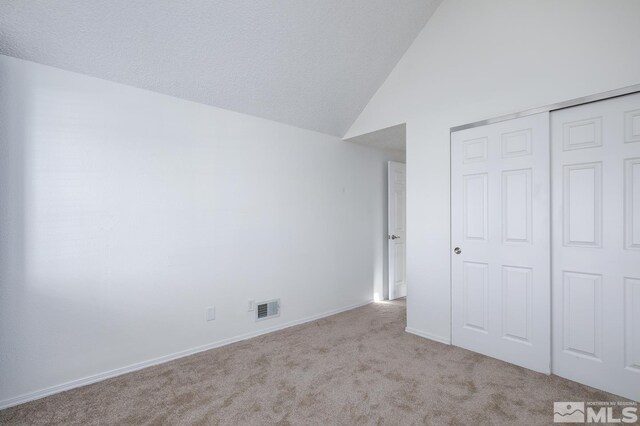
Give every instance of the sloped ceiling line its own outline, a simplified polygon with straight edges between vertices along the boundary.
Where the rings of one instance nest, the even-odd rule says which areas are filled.
[[[0,53],[76,72],[337,136],[343,136],[432,15],[441,0],[347,0],[302,1],[298,0],[256,1],[202,0],[135,2],[128,0],[32,0],[0,2]]]

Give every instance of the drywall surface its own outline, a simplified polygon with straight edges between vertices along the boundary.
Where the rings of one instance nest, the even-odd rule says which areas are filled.
[[[532,1],[489,0],[480,2],[472,0],[445,0],[348,132],[347,138],[406,122],[407,132],[408,327],[417,334],[448,342],[450,334],[450,292],[449,129],[453,126],[640,83],[640,58],[638,54],[640,2],[633,0],[606,1],[598,0]]]
[[[193,350],[208,347],[367,302],[383,276],[384,230],[386,226],[386,163],[393,155],[309,131],[0,55],[0,377],[0,407]],[[281,298],[281,317],[256,323],[247,302]],[[215,306],[215,321],[205,321],[207,306]]]

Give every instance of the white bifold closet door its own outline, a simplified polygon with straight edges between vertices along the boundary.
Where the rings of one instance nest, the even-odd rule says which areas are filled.
[[[553,275],[553,372],[558,375],[640,401],[640,93],[556,111],[551,114],[553,234],[552,253]]]
[[[452,174],[451,178],[452,263],[452,344],[544,373],[550,373],[550,266],[549,113],[544,113],[455,132],[451,135]]]

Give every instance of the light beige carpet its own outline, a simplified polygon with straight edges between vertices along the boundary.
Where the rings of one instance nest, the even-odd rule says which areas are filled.
[[[198,354],[1,411],[0,425],[25,424],[161,424],[287,425],[415,424],[452,425],[503,424],[551,425],[553,421],[553,401],[616,401],[624,399],[560,378],[537,373],[458,348],[430,341],[405,332],[405,303],[399,302],[373,304],[324,319]]]

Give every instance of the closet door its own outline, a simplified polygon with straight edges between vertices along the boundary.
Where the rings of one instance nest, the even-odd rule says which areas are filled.
[[[551,114],[552,143],[553,267],[553,372],[557,375],[636,400],[640,400],[640,93],[556,111]]]
[[[549,142],[549,114],[544,113],[451,133],[452,182],[451,196],[452,256],[452,344],[544,373],[550,373],[550,313]]]

